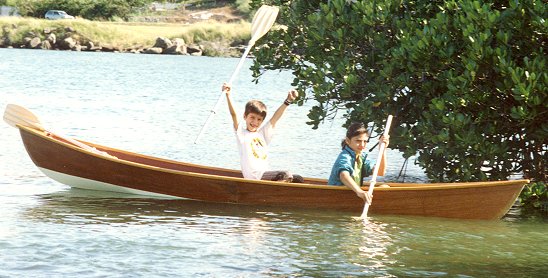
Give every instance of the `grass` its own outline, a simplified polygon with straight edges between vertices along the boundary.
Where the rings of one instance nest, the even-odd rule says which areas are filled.
[[[127,48],[139,46],[144,47],[151,47],[154,43],[157,37],[178,38],[183,38],[187,44],[194,43],[222,41],[230,43],[233,42],[243,43],[250,39],[250,31],[251,27],[249,22],[229,23],[222,23],[213,21],[203,22],[188,25],[172,23],[163,23],[107,22],[91,21],[83,19],[69,20],[60,20],[54,21],[42,19],[14,17],[0,17],[0,26],[17,26],[17,28],[11,30],[10,39],[15,42],[22,42],[24,37],[31,31],[44,37],[43,30],[47,28],[55,28],[62,31],[66,27],[71,27],[75,30],[79,36],[95,43],[108,44],[117,47]]]

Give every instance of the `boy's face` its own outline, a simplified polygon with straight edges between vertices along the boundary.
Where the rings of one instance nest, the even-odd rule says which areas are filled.
[[[264,116],[263,118],[261,115],[254,113],[249,113],[246,115],[244,115],[244,119],[246,123],[246,127],[248,131],[253,132],[257,131],[257,130],[260,126],[264,120]]]
[[[367,134],[362,134],[353,137],[349,139],[347,138],[345,139],[346,143],[356,154],[360,154],[365,148],[367,143],[368,138]]]

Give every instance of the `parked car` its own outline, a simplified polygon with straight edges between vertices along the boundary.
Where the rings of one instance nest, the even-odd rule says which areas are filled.
[[[52,20],[63,19],[74,19],[74,16],[68,15],[65,11],[57,10],[50,10],[45,13],[45,18],[48,19]]]

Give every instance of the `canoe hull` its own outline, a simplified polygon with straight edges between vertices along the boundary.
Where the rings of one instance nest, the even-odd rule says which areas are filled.
[[[146,156],[93,144],[86,143],[117,158],[109,157],[83,150],[60,138],[28,128],[19,126],[24,145],[33,162],[48,176],[55,180],[73,187],[88,189],[113,191],[162,197],[177,197],[212,202],[291,207],[326,209],[346,211],[358,216],[363,208],[363,202],[352,191],[345,187],[325,185],[326,180],[314,179],[305,179],[306,184],[299,184],[242,179],[240,172],[228,169],[208,167]],[[373,203],[369,210],[370,214],[414,215],[471,219],[498,219],[505,215],[515,201],[527,180],[512,181],[433,184],[407,184],[389,183],[390,188],[376,188]]]

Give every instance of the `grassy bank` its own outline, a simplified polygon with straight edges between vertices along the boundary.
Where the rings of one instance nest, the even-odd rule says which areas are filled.
[[[90,21],[82,19],[70,20],[62,20],[54,21],[42,19],[13,17],[0,17],[0,26],[7,26],[11,30],[9,35],[12,42],[23,43],[23,38],[31,32],[38,35],[43,36],[43,29],[63,29],[67,27],[73,28],[79,36],[95,43],[109,44],[116,47],[129,48],[138,46],[143,47],[151,47],[157,37],[178,38],[184,39],[187,44],[195,43],[214,42],[221,42],[225,44],[242,44],[246,42],[250,39],[250,23],[246,22],[232,23],[222,23],[214,21],[210,21],[187,25],[171,23],[141,23],[107,22]],[[11,28],[15,26],[18,28]]]

